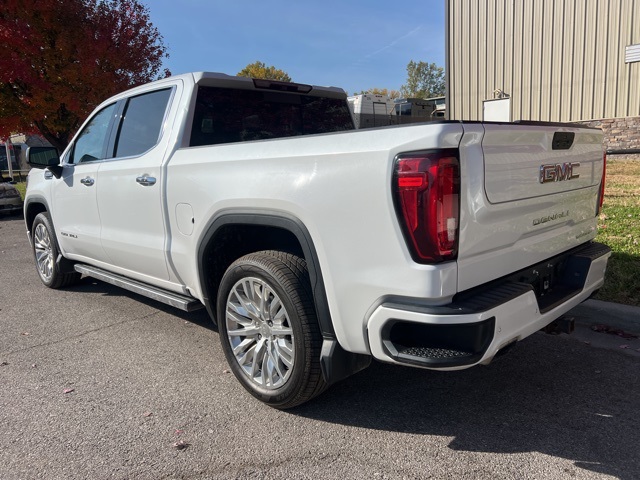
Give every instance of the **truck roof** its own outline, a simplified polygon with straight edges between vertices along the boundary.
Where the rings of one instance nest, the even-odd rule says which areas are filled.
[[[302,93],[315,96],[322,96],[340,98],[346,97],[345,91],[341,88],[330,86],[322,86],[303,84],[292,82],[285,82],[273,80],[255,79],[244,77],[233,76],[221,73],[213,72],[192,72],[193,78],[196,83],[204,85],[246,89],[270,89],[298,93]]]
[[[297,93],[310,96],[346,99],[347,95],[343,89],[336,87],[330,87],[302,84],[298,83],[233,76],[216,72],[191,72],[168,77],[134,87],[118,93],[102,102],[98,107],[130,95],[143,92],[166,83],[178,80],[183,80],[188,83],[193,83],[207,86],[253,90],[271,90],[289,93]]]

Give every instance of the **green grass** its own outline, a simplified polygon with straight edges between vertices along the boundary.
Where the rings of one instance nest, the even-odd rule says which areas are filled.
[[[608,245],[612,249],[613,253],[609,261],[604,287],[600,291],[596,298],[602,300],[640,306],[640,160],[618,160],[608,159],[604,207],[599,219],[597,241]]]
[[[15,185],[21,195],[21,196],[24,201],[26,190],[26,183],[24,182],[20,182]]]

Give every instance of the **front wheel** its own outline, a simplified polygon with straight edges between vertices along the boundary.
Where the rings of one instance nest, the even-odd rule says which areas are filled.
[[[269,405],[281,409],[289,408],[302,404],[322,392],[326,386],[320,367],[320,356],[322,341],[313,303],[306,264],[304,260],[294,255],[276,251],[264,251],[247,255],[234,262],[227,270],[221,282],[217,300],[217,314],[222,347],[231,369],[238,380],[252,395]]]
[[[33,237],[33,250],[36,267],[41,280],[47,287],[55,289],[67,286],[76,282],[80,279],[81,275],[76,272],[65,273],[61,271],[59,265],[56,261],[60,252],[51,220],[48,213],[44,212],[37,215],[34,220],[32,227]]]

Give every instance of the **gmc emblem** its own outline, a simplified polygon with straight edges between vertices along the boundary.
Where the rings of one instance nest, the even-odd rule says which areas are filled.
[[[539,181],[543,184],[553,182],[566,181],[579,178],[580,174],[575,171],[580,165],[579,161],[574,163],[553,164],[541,165]]]

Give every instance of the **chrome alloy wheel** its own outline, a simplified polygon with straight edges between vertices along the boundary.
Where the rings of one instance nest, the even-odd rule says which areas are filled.
[[[39,273],[45,282],[51,281],[53,275],[54,261],[52,250],[51,240],[48,229],[40,222],[36,227],[34,233],[34,246],[36,263]]]
[[[253,382],[263,388],[271,390],[282,387],[290,377],[294,363],[294,336],[288,314],[279,296],[265,281],[255,277],[245,277],[238,281],[231,290],[228,296],[225,308],[225,317],[227,336],[235,358],[245,375]]]

